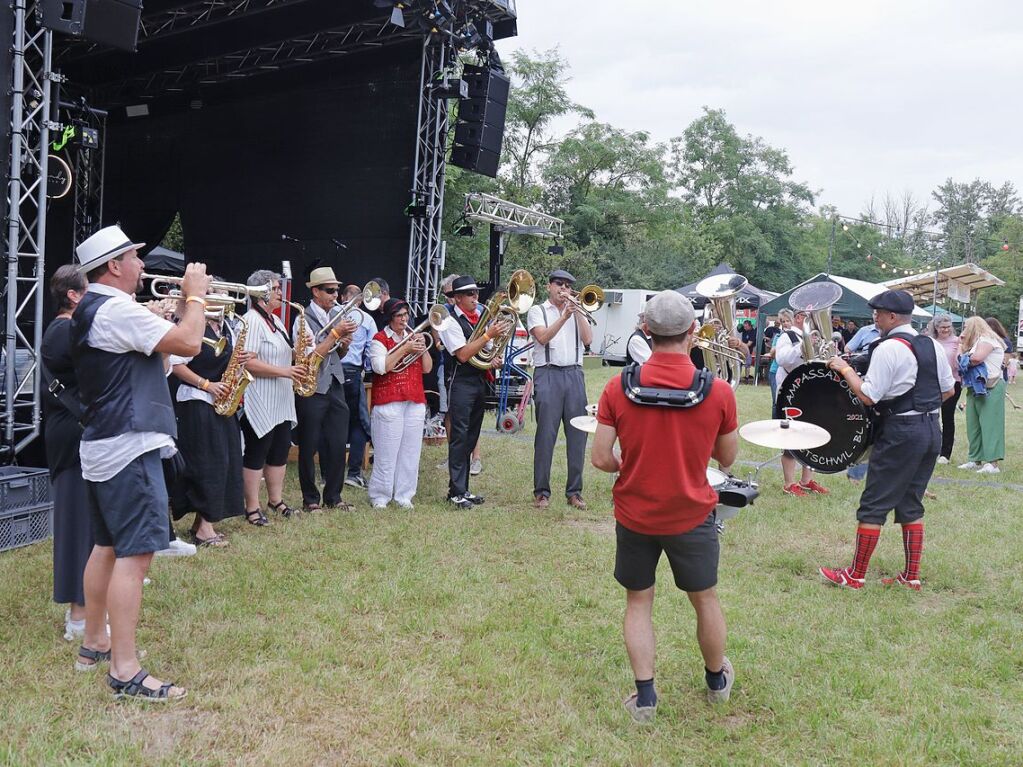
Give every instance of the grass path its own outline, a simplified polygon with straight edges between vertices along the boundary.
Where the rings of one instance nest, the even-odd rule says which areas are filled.
[[[345,490],[357,511],[310,516],[258,531],[236,520],[222,525],[232,547],[183,560],[157,560],[146,594],[140,640],[152,671],[189,687],[189,699],[166,709],[111,702],[99,677],[72,672],[73,649],[59,637],[62,612],[49,601],[51,546],[43,544],[0,555],[0,764],[146,764],[643,765],[681,764],[818,765],[1019,765],[1023,760],[1023,532],[1019,499],[1023,478],[1014,454],[1004,474],[983,481],[951,466],[939,467],[929,510],[922,594],[882,590],[876,579],[902,567],[902,542],[895,528],[885,528],[863,593],[827,589],[816,575],[817,565],[844,563],[851,554],[857,490],[842,475],[825,478],[832,495],[799,501],[781,495],[777,466],[763,469],[761,499],[728,525],[722,548],[720,591],[729,625],[729,652],[739,675],[731,704],[717,711],[705,705],[692,614],[663,563],[657,604],[659,715],[653,728],[637,729],[619,705],[632,684],[620,634],[623,595],[614,580],[608,477],[589,468],[585,480],[590,509],[580,514],[557,500],[546,514],[531,509],[531,443],[487,434],[483,446],[485,470],[473,487],[489,499],[479,512],[452,512],[444,504],[443,448],[426,448],[416,511],[370,511],[364,494]],[[741,422],[768,417],[768,389],[741,387]],[[1022,418],[1008,411],[1008,445],[1020,445]],[[741,461],[765,461],[771,453],[742,443]],[[588,369],[592,399],[612,371]],[[558,448],[553,483],[564,483],[563,452]],[[966,460],[962,441],[953,463]]]

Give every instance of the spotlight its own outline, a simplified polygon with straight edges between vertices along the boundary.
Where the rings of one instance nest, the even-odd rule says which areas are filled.
[[[411,218],[426,218],[429,213],[428,206],[417,199],[413,199],[406,207],[404,211],[405,215]]]
[[[565,250],[563,246],[556,244],[548,247],[547,252],[549,255],[558,256],[564,255]]]
[[[467,222],[463,222],[455,227],[453,231],[454,235],[465,237],[471,237],[475,236],[475,230],[473,226]]]

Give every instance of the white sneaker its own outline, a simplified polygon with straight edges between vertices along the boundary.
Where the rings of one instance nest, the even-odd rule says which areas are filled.
[[[162,550],[155,552],[155,556],[192,556],[196,554],[197,550],[196,546],[180,539],[171,540],[168,547]]]
[[[990,463],[985,463],[981,468],[977,470],[977,473],[986,474],[993,474],[1000,473],[1000,468]]]
[[[968,461],[968,462],[959,465],[958,468],[960,469],[977,470],[981,465],[977,462]]]
[[[64,640],[71,642],[84,636],[85,628],[85,620],[71,620],[70,615],[70,609],[67,609],[65,616],[65,627]]]
[[[478,475],[483,471],[482,463],[480,459],[476,459],[471,462],[469,472],[472,476]]]
[[[940,465],[948,464],[950,463],[949,459],[944,456],[939,456],[937,460],[937,464],[942,464]]]
[[[707,689],[707,701],[712,704],[726,703],[730,698],[730,693],[734,682],[735,676],[734,668],[727,657],[724,657],[722,669],[725,675],[726,683],[725,687],[720,690],[715,690]]]
[[[408,510],[413,510],[414,506],[411,501],[395,500],[396,505],[403,509]]]
[[[388,505],[388,501],[376,501],[372,503],[372,508],[377,509],[386,509]]]

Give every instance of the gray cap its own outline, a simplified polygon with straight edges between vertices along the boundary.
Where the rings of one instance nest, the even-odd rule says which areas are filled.
[[[675,290],[665,290],[658,293],[647,302],[644,309],[646,325],[650,333],[659,336],[676,336],[681,335],[689,331],[695,320],[695,313],[694,308],[690,300]]]
[[[911,296],[908,292],[901,290],[886,290],[867,301],[868,305],[873,309],[888,311],[901,315],[907,315],[912,314],[914,307],[914,302]]]

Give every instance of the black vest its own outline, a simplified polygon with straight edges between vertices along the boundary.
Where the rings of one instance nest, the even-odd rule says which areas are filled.
[[[214,350],[206,344],[202,344],[200,353],[189,362],[187,367],[201,377],[213,382],[220,382],[228,366],[233,349],[231,335],[225,324],[221,324],[227,341],[224,351],[219,357],[215,355]],[[213,341],[219,340],[214,330],[207,324],[204,337]]]
[[[449,386],[456,373],[460,378],[472,375],[479,377],[485,376],[487,371],[478,369],[469,362],[462,363],[445,348],[444,353],[444,361],[445,377]],[[471,323],[464,314],[457,313],[452,308],[451,315],[460,326],[467,342],[469,341],[476,326]]]
[[[629,338],[626,344],[626,364],[632,364],[638,361],[631,356],[630,348],[631,340],[636,337],[643,339],[647,346],[652,348],[651,345],[651,339],[641,330],[637,329]]]
[[[899,332],[885,335],[869,347],[868,368],[869,360],[881,343],[890,339],[899,339],[907,342],[916,360],[918,368],[915,384],[909,391],[893,399],[876,403],[875,407],[884,415],[902,413],[912,410],[922,413],[928,413],[940,407],[941,403],[941,392],[938,380],[936,351],[932,339],[925,336]]]
[[[112,297],[87,291],[71,318],[72,356],[83,402],[86,410],[84,419],[86,424],[82,439],[88,441],[108,438],[131,432],[158,432],[177,438],[176,423],[161,354],[157,353],[147,356],[139,352],[113,353],[91,347],[87,341],[97,310]]]

